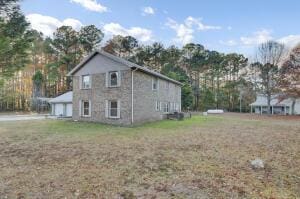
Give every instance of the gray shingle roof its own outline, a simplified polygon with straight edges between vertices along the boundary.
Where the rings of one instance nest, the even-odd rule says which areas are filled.
[[[54,98],[49,101],[49,103],[72,103],[73,92],[72,91],[68,91],[70,92],[67,92]]]
[[[292,102],[293,101],[289,98],[281,100],[280,101],[279,95],[274,95],[271,97],[271,101],[270,105],[273,106],[291,106]],[[252,106],[266,106],[268,105],[267,101],[267,97],[261,94],[257,95],[256,101],[250,104]]]

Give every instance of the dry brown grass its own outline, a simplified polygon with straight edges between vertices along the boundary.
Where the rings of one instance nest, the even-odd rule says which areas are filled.
[[[247,115],[231,114],[222,116],[196,117],[182,122],[172,121],[157,122],[133,128],[115,127],[97,124],[79,123],[49,120],[0,123],[0,198],[137,198],[300,198],[300,120],[296,119],[287,120],[265,117],[255,117]],[[264,170],[253,170],[248,163],[257,157],[263,159],[267,165]]]

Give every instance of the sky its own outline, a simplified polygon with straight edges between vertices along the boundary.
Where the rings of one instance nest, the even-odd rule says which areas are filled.
[[[300,11],[300,0],[196,0],[87,0],[24,0],[21,4],[21,8],[33,28],[44,33],[47,36],[51,36],[57,27],[64,25],[69,25],[78,30],[85,25],[94,24],[104,32],[106,40],[117,34],[122,35],[131,35],[138,39],[141,44],[150,44],[155,41],[161,42],[166,46],[175,45],[181,48],[184,44],[192,42],[204,45],[208,50],[215,50],[226,53],[241,53],[247,56],[252,56],[260,43],[270,40],[274,40],[283,43],[289,48],[300,42]]]

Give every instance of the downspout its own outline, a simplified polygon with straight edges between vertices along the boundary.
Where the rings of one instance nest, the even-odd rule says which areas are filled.
[[[133,76],[134,72],[139,68],[133,67],[132,66],[131,75],[131,124],[133,124],[134,120],[134,110],[133,105],[134,107],[134,100],[133,102],[134,97],[133,84],[134,86]]]

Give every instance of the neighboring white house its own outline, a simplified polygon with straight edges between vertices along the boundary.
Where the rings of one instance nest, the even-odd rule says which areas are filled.
[[[51,105],[51,115],[62,117],[72,117],[72,105],[73,93],[74,92],[70,91],[50,100],[49,102]]]
[[[279,98],[279,95],[274,95],[273,97],[272,95],[271,102],[270,113],[273,114],[287,115],[287,114],[291,115],[292,113],[292,108],[293,100],[290,98],[285,99],[283,100]],[[251,109],[251,113],[262,114],[267,114],[268,112],[268,108],[267,97],[261,94],[258,94],[256,100],[254,103],[250,104]],[[294,107],[294,112],[297,116],[298,115],[300,114],[300,99],[296,99]]]

